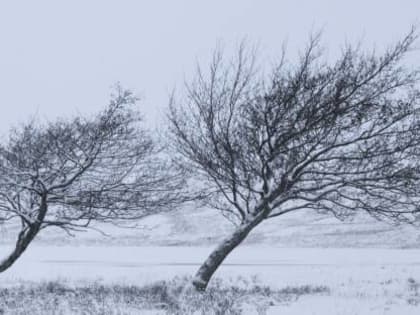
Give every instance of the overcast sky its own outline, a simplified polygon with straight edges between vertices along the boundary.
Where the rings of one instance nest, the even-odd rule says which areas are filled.
[[[407,32],[411,24],[420,22],[420,0],[309,0],[305,1],[291,0],[152,0],[119,0],[17,1],[8,0],[0,2],[0,131],[3,135],[12,125],[22,121],[35,114],[42,118],[51,118],[78,112],[87,113],[93,112],[107,104],[111,86],[118,81],[125,87],[131,88],[142,97],[141,107],[151,121],[158,121],[159,114],[166,105],[168,93],[175,85],[180,86],[199,60],[205,61],[218,42],[234,45],[244,37],[258,43],[263,55],[274,59],[286,38],[291,52],[304,43],[310,32],[322,28],[324,44],[331,50],[338,50],[345,41],[352,41],[362,38],[366,44],[382,47],[393,42]],[[419,51],[412,61],[420,64]]]

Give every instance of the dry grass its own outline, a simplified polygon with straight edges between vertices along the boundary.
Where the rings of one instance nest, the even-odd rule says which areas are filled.
[[[58,282],[50,282],[38,284],[28,283],[13,287],[0,289],[0,314],[32,315],[87,314],[119,315],[126,314],[160,314],[183,315],[187,314],[202,315],[236,315],[243,314],[245,310],[253,309],[254,313],[264,314],[271,305],[296,299],[301,295],[322,294],[329,294],[328,288],[307,286],[299,287],[289,287],[279,290],[274,290],[266,286],[262,286],[255,281],[249,282],[237,280],[242,283],[238,286],[226,283],[219,279],[215,280],[205,293],[196,292],[189,284],[190,278],[177,278],[170,281],[164,281],[141,287],[118,285],[103,285],[96,283],[81,287],[74,287]]]

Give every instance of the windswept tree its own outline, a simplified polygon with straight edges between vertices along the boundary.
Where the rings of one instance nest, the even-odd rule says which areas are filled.
[[[106,109],[90,119],[79,117],[59,120],[45,124],[30,122],[12,130],[9,139],[0,146],[0,221],[6,227],[15,226],[18,221],[19,230],[15,247],[5,259],[0,261],[0,272],[5,271],[16,261],[42,229],[52,227],[59,228],[69,233],[73,231],[89,227],[92,222],[114,222],[124,220],[141,218],[149,214],[167,210],[182,200],[181,190],[184,180],[180,172],[172,171],[149,133],[143,128],[141,117],[135,108],[136,100],[132,93],[119,88]]]
[[[198,290],[205,290],[212,275],[230,252],[240,244],[255,227],[265,220],[303,209],[310,209],[345,218],[359,212],[365,212],[378,219],[388,219],[398,222],[414,222],[420,207],[419,164],[420,142],[418,69],[405,67],[403,59],[417,37],[414,30],[380,55],[349,46],[333,62],[325,60],[319,36],[313,36],[295,63],[288,63],[283,53],[280,64],[265,78],[255,65],[255,54],[250,54],[242,45],[237,56],[226,62],[220,52],[215,53],[208,72],[199,68],[195,77],[187,87],[186,96],[178,100],[172,99],[169,116],[173,143],[185,168],[191,170],[207,189],[209,205],[231,218],[236,218],[237,226],[234,232],[215,248],[196,274],[193,283]]]

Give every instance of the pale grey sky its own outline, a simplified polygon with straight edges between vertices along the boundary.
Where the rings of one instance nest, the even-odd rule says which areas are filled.
[[[363,38],[365,43],[381,46],[391,43],[409,30],[410,25],[420,21],[420,0],[305,0],[206,0],[156,0],[152,1],[134,0],[79,0],[59,1],[55,0],[9,1],[0,2],[0,131],[3,135],[11,126],[36,113],[40,118],[51,118],[76,112],[89,113],[97,110],[107,103],[111,85],[118,81],[142,96],[141,109],[155,122],[161,109],[166,106],[168,93],[176,84],[182,86],[185,75],[191,72],[197,60],[206,60],[219,40],[228,45],[236,43],[246,36],[249,40],[259,43],[260,51],[273,58],[279,52],[283,40],[287,39],[291,51],[305,42],[310,31],[324,28],[323,42],[332,50],[339,48],[344,42]],[[412,60],[420,63],[419,53]]]

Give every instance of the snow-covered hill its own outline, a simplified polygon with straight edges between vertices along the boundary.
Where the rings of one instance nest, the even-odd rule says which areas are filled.
[[[342,222],[333,217],[306,211],[301,211],[265,221],[251,233],[245,243],[258,243],[283,247],[359,247],[394,248],[420,248],[420,230],[410,226],[394,226],[383,222],[379,222],[368,216],[360,216],[349,222]],[[216,211],[188,208],[170,213],[151,216],[139,221],[136,228],[123,228],[110,225],[102,225],[97,227],[107,234],[106,236],[94,230],[76,233],[76,237],[70,237],[60,230],[48,229],[40,233],[36,243],[54,245],[86,245],[105,246],[109,245],[120,246],[174,245],[210,245],[215,244],[233,230],[233,225]],[[0,231],[0,242],[4,244],[13,242],[16,233],[3,227]]]

